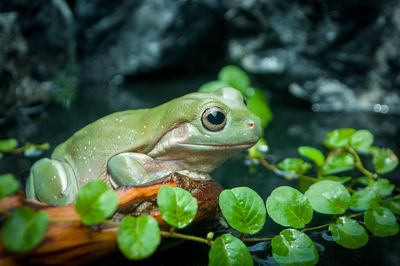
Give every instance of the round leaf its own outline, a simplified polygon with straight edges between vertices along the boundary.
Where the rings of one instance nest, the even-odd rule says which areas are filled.
[[[329,161],[323,167],[323,175],[328,175],[337,173],[350,170],[353,169],[354,165],[354,157],[350,153],[346,153],[344,152],[337,155],[331,157]]]
[[[227,82],[219,80],[215,80],[217,81],[213,81],[203,84],[199,89],[200,92],[213,92],[225,87],[230,87],[230,86]]]
[[[394,214],[399,215],[400,215],[400,194],[395,196],[390,200],[383,203],[384,207],[389,208]]]
[[[349,128],[345,128],[343,129],[339,129],[332,131],[328,133],[326,139],[324,140],[324,144],[329,148],[341,148],[347,146],[350,142],[351,138],[356,131],[355,129]]]
[[[325,157],[320,150],[319,152],[319,150],[309,146],[302,146],[298,148],[298,150],[299,154],[310,159],[310,160],[314,161],[317,166],[321,166],[324,164],[325,158]]]
[[[266,128],[268,124],[272,119],[272,113],[270,109],[266,98],[263,92],[260,90],[256,88],[249,88],[246,90],[247,102],[247,106],[250,111],[260,118],[262,127]]]
[[[285,158],[285,159],[278,163],[278,167],[283,170],[293,173],[302,174],[308,170],[311,166],[310,164],[305,162],[301,159],[297,158]]]
[[[271,243],[272,247],[272,254],[275,260],[281,265],[289,266],[291,265],[295,266],[302,265],[314,265],[318,262],[319,256],[315,246],[312,240],[305,234],[294,229],[285,229],[278,235],[274,237]]]
[[[12,138],[10,139],[0,140],[0,152],[8,152],[14,150],[18,145],[18,141],[16,139]]]
[[[302,228],[311,221],[313,215],[313,211],[311,206],[308,200],[302,193],[295,189],[291,187],[286,186],[282,186],[275,189],[267,199],[266,204],[268,213],[271,218],[277,223],[284,226],[289,226],[295,228]]]
[[[4,175],[0,175],[0,199],[2,199],[4,197],[11,195],[17,191],[19,187],[19,182],[15,179],[14,175],[10,174],[2,174]]]
[[[238,187],[236,188],[224,190],[219,197],[219,205],[223,214],[230,226],[243,233],[250,234],[254,234],[260,231],[265,222],[266,215],[266,211],[264,203],[261,197],[253,190],[247,187]]]
[[[380,174],[384,174],[392,171],[397,167],[398,163],[398,158],[391,149],[387,148],[381,148],[383,149],[376,148],[370,149],[373,156],[373,164],[376,171]]]
[[[369,186],[371,190],[381,197],[384,197],[391,194],[395,187],[393,184],[390,184],[389,180],[384,178],[381,178]]]
[[[159,227],[157,221],[151,216],[146,215],[137,218],[130,216],[125,217],[122,221],[119,228],[117,236],[117,240],[119,248],[124,255],[129,259],[134,260],[138,260],[146,258],[153,254],[157,248],[160,243],[161,239]]]
[[[5,247],[9,250],[13,252],[25,252],[31,250],[41,243],[44,237],[46,230],[48,226],[49,218],[47,214],[43,211],[35,212],[32,208],[28,207],[21,207],[12,213],[10,217],[7,219],[2,228],[2,241]]]
[[[81,188],[77,195],[77,199],[75,205],[75,209],[82,219],[82,223],[86,225],[93,225],[98,223],[102,221],[114,213],[117,207],[118,203],[118,197],[115,191],[110,189],[103,180],[96,179],[91,181]]]
[[[378,196],[374,191],[367,187],[367,188],[360,190],[356,191],[351,197],[351,208],[357,210],[367,210],[370,206],[371,201],[376,201],[378,200]]]
[[[365,225],[370,232],[377,236],[383,237],[392,236],[399,232],[399,226],[396,218],[394,214],[388,209],[384,207],[375,206],[367,210],[364,214],[364,219]]]
[[[351,138],[351,145],[355,148],[359,150],[366,150],[370,147],[374,140],[373,134],[370,131],[366,130],[357,130],[359,131],[355,132]]]
[[[209,266],[225,266],[227,265],[232,266],[253,265],[253,261],[249,251],[242,241],[237,238],[229,234],[225,234],[215,239],[213,243],[209,253]]]
[[[221,81],[223,81],[227,83],[234,88],[238,90],[244,95],[246,95],[246,89],[250,86],[250,82],[249,78],[245,72],[238,67],[233,65],[229,65],[222,68],[219,73],[218,78]]]
[[[337,219],[336,224],[329,225],[329,229],[336,243],[346,248],[353,249],[357,249],[367,244],[369,239],[368,235],[366,231],[362,225],[361,225],[355,220],[345,217],[341,217]]]
[[[349,207],[351,199],[350,193],[346,189],[343,185],[337,182],[333,181],[325,180],[327,181],[320,181],[310,186],[305,195],[310,202],[313,209],[318,212],[325,214],[342,214]]]
[[[163,219],[169,224],[175,227],[180,228],[184,228],[192,222],[196,215],[198,207],[196,198],[195,198],[187,191],[181,188],[175,188],[168,186],[162,186],[158,193],[157,198],[157,203]]]

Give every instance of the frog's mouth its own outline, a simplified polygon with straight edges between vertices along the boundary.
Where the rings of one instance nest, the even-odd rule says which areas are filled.
[[[255,142],[249,142],[251,143],[233,144],[220,144],[222,145],[214,144],[203,144],[183,143],[179,143],[179,145],[192,148],[195,149],[203,150],[210,149],[247,149],[255,145],[257,143]]]

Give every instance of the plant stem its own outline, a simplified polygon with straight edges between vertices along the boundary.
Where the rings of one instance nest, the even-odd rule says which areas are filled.
[[[308,228],[304,228],[300,230],[303,232],[308,231],[315,230],[326,227],[334,223],[329,223],[327,224],[326,224],[318,226]]]
[[[276,166],[269,163],[263,158],[260,158],[258,159],[261,164],[268,169],[272,171],[274,171],[278,169]]]
[[[195,236],[182,234],[174,232],[164,231],[160,231],[160,234],[165,237],[170,237],[182,239],[187,240],[189,240],[206,244],[210,246],[212,245],[213,241],[210,241],[204,238],[199,237]]]
[[[255,242],[266,241],[270,241],[274,238],[270,237],[266,237],[264,238],[243,238],[242,241],[245,242]]]
[[[377,179],[377,175],[371,172],[364,167],[362,162],[357,152],[351,147],[347,147],[346,150],[348,152],[353,155],[354,159],[355,157],[355,162],[354,166],[363,174],[368,177],[373,179]]]

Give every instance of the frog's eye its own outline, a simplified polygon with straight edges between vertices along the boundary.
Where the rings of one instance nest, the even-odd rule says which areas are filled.
[[[218,131],[224,128],[224,127],[226,123],[226,114],[224,110],[218,107],[212,107],[210,108],[205,110],[202,116],[202,123],[205,128],[211,131]]]

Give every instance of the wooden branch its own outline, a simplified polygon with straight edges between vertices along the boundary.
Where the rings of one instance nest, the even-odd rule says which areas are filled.
[[[117,251],[116,233],[119,227],[107,225],[85,226],[78,221],[69,221],[67,222],[54,222],[50,223],[43,241],[37,248],[30,252],[21,254],[11,253],[0,243],[0,265],[17,265],[29,263],[34,264],[62,264],[67,263],[84,264],[101,258]],[[198,225],[202,222],[214,219],[218,211],[218,197],[222,189],[214,180],[195,180],[177,173],[173,173],[146,186],[124,187],[118,189],[119,202],[117,212],[112,216],[112,221],[121,221],[125,215],[139,216],[145,214],[153,216],[157,221],[161,229],[166,230],[170,227],[162,219],[156,204],[157,191],[164,185],[175,187],[180,187],[187,190],[196,198],[199,205],[197,215],[191,227]],[[74,205],[61,206],[57,207],[42,203],[26,200],[22,192],[15,196],[5,198],[0,201],[0,211],[11,211],[22,206],[30,206],[37,210],[43,210],[52,218],[76,218],[80,216],[75,212]]]

